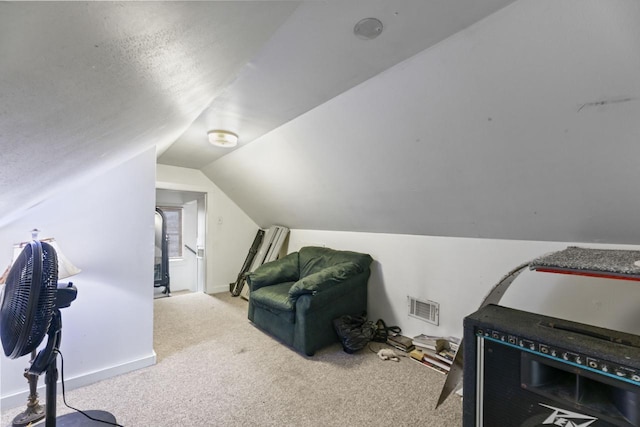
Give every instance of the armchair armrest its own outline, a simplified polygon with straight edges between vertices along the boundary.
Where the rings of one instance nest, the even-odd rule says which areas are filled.
[[[263,287],[286,282],[298,281],[299,277],[298,253],[294,252],[277,260],[263,264],[254,271],[248,274],[247,279],[251,292]]]
[[[308,294],[313,294],[327,290],[357,274],[363,271],[358,264],[349,261],[334,265],[317,272],[298,280],[289,290],[289,299],[294,300],[301,295]]]

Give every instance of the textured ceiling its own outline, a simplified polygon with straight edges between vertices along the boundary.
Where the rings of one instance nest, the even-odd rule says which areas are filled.
[[[264,228],[276,222],[293,228],[579,242],[639,243],[640,229],[636,226],[640,203],[636,188],[640,175],[640,1],[537,1],[519,1],[460,33],[374,77],[204,168],[204,172]]]
[[[387,0],[345,1],[304,1],[250,62],[245,65],[237,77],[212,102],[186,131],[158,159],[159,163],[199,169],[229,153],[229,149],[213,147],[207,141],[207,131],[215,129],[229,130],[239,135],[239,148],[248,143],[405,59],[432,46],[501,8],[514,0],[455,1]],[[366,17],[375,17],[381,20],[384,28],[380,36],[374,40],[363,40],[354,36],[353,29],[357,22]]]
[[[634,221],[640,205],[634,186],[638,179],[636,160],[640,155],[640,3],[636,0],[598,0],[388,1],[335,2],[0,2],[0,154],[3,168],[0,178],[0,226],[74,180],[94,175],[157,145],[161,163],[199,168],[262,227],[277,223],[297,228],[520,239],[638,243],[640,235]],[[223,127],[240,133],[240,148],[228,152],[208,145],[204,133],[212,127]],[[380,17],[386,28],[376,40],[362,41],[351,34],[354,23],[367,16]]]
[[[0,138],[3,171],[0,177],[0,225],[6,224],[29,208],[73,182],[97,174],[155,145],[163,163],[194,167],[205,166],[227,152],[208,145],[204,133],[212,127],[230,128],[240,133],[241,146],[404,59],[475,22],[511,1],[503,0],[448,2],[350,0],[338,2],[250,1],[204,2],[0,2]],[[369,16],[380,16],[386,26],[381,37],[371,43],[356,39],[351,32],[356,21]]]
[[[2,170],[0,177],[0,224],[8,222],[22,211],[70,182],[109,168],[155,145],[162,149],[174,142],[238,73],[296,8],[298,2],[0,2],[0,135]]]

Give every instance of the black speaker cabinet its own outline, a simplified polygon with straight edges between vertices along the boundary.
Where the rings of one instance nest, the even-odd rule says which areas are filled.
[[[552,426],[575,427],[640,426],[640,337],[629,334],[530,313],[495,305],[489,305],[464,319],[464,370],[463,427],[523,427]]]

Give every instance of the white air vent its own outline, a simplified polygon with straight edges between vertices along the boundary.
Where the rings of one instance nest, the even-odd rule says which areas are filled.
[[[439,303],[432,301],[424,301],[408,296],[409,304],[409,315],[424,321],[437,325],[439,325]]]

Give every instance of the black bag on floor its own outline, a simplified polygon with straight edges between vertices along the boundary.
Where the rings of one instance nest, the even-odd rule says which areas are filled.
[[[375,335],[377,329],[375,324],[371,321],[367,321],[365,316],[358,316],[344,315],[333,320],[334,328],[341,342],[344,352],[351,354],[364,348],[372,339]]]
[[[372,340],[376,342],[386,343],[388,336],[388,331],[387,327],[385,323],[382,319],[378,319],[376,323],[376,331]]]
[[[401,329],[397,326],[393,326],[387,327],[386,323],[382,319],[378,319],[375,325],[376,329],[375,335],[371,340],[375,342],[386,343],[389,335],[396,335],[401,333]]]

